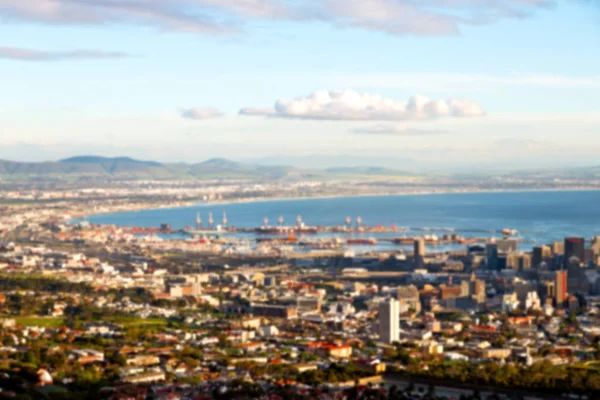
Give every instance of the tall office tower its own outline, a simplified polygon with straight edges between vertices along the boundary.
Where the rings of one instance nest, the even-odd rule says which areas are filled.
[[[579,261],[581,263],[585,261],[585,239],[577,237],[570,237],[565,239],[564,244],[564,252],[563,265],[566,269],[572,264],[571,259],[575,256]]]
[[[596,267],[600,266],[600,236],[594,236],[592,240],[591,247],[590,246],[592,253],[592,259],[593,263]]]
[[[425,248],[425,242],[423,238],[419,238],[414,240],[414,254],[415,264],[416,268],[423,268],[424,264]]]
[[[572,256],[568,264],[567,271],[567,292],[571,294],[579,293],[584,294],[589,294],[590,285],[584,269],[577,256]]]
[[[383,343],[392,343],[399,340],[400,336],[399,331],[400,330],[399,323],[399,303],[397,299],[389,298],[379,304],[379,340]]]
[[[532,267],[539,268],[540,266],[546,259],[551,258],[552,254],[552,249],[548,246],[543,245],[539,246],[535,246],[533,249],[532,260]]]
[[[563,270],[559,271],[556,271],[554,289],[556,305],[559,306],[563,305],[567,298],[567,272]]]
[[[486,302],[486,284],[484,280],[477,279],[475,274],[472,273],[469,280],[462,280],[460,288],[460,297],[469,297],[477,303],[481,304]]]
[[[593,253],[594,256],[596,256],[600,254],[600,236],[594,236],[592,239],[591,245],[591,249]]]
[[[474,292],[472,296],[476,301],[476,302],[480,304],[486,302],[486,285],[484,280],[481,280],[477,279],[474,283]]]
[[[467,280],[463,280],[462,282],[461,280],[461,287],[460,285],[461,291],[460,297],[467,297],[471,296],[471,282]]]
[[[506,266],[511,269],[518,270],[519,268],[519,262],[520,254],[516,252],[513,252],[506,255]]]
[[[530,269],[532,266],[532,262],[531,255],[524,253],[520,255],[519,260],[519,268],[517,268],[521,271],[526,269]]]
[[[493,243],[490,243],[486,244],[486,250],[487,268],[490,269],[497,269],[498,259],[498,248],[497,244]]]
[[[563,255],[565,251],[565,247],[563,242],[557,241],[553,241],[552,246],[552,253],[555,255]]]

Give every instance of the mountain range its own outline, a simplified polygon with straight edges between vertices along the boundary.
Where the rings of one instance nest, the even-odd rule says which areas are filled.
[[[449,178],[454,180],[489,179],[501,177],[519,180],[524,179],[539,181],[546,181],[558,179],[569,180],[600,180],[600,167],[528,170],[496,172],[480,169],[469,173],[411,172],[399,169],[367,166],[362,165],[353,167],[333,167],[322,169],[286,166],[270,164],[266,165],[253,162],[242,163],[222,158],[214,158],[198,163],[167,163],[139,160],[128,157],[104,157],[91,155],[72,157],[57,161],[39,162],[24,162],[0,160],[0,181],[53,181],[87,179],[126,180],[167,180],[171,179],[192,180],[238,179],[247,180],[308,179],[333,180],[339,179],[350,180],[395,179],[410,177]],[[408,165],[400,161],[398,165]]]
[[[154,161],[146,161],[125,157],[77,156],[57,161],[41,162],[24,162],[0,160],[0,178],[4,180],[71,180],[92,178],[122,180],[147,179],[242,179],[267,180],[289,178],[308,178],[314,179],[380,176],[407,176],[405,172],[393,169],[360,167],[354,168],[334,168],[319,170],[277,165],[262,165],[241,163],[221,158],[216,158],[195,164],[179,163],[162,163]]]

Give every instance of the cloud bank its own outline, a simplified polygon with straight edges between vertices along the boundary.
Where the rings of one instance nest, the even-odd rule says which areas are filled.
[[[336,27],[365,29],[393,34],[438,35],[456,34],[461,26],[489,24],[503,18],[524,18],[539,10],[555,5],[555,0],[339,0],[313,0],[309,1],[283,0],[152,0],[0,0],[0,16],[4,19],[35,21],[50,24],[101,25],[118,23],[122,24],[152,26],[161,30],[193,32],[207,34],[226,34],[242,30],[249,21],[315,21],[326,22]]]
[[[71,60],[110,59],[130,57],[130,54],[119,52],[111,52],[96,50],[77,50],[61,52],[56,52],[23,48],[7,47],[0,47],[0,59],[6,59],[24,61],[52,61]]]
[[[450,99],[444,100],[430,100],[427,96],[417,95],[413,96],[407,101],[398,101],[375,94],[359,93],[353,90],[344,90],[340,91],[321,91],[315,92],[308,96],[289,100],[278,100],[272,112],[267,112],[268,109],[260,108],[247,108],[240,110],[240,115],[267,115],[271,117],[314,120],[383,121],[431,120],[446,117],[477,117],[485,115],[483,108],[478,104],[469,100]],[[261,110],[262,114],[255,111]]]
[[[221,112],[215,108],[209,107],[196,107],[192,108],[181,110],[181,115],[183,118],[195,120],[203,120],[210,119],[222,116]]]

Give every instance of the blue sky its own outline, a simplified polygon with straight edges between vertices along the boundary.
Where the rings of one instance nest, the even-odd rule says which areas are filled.
[[[164,0],[0,0],[0,74],[4,77],[0,99],[0,158],[28,160],[50,160],[77,154],[125,155],[163,161],[198,161],[215,156],[243,160],[282,159],[292,163],[306,156],[338,156],[352,164],[352,157],[393,164],[394,156],[440,167],[498,166],[535,167],[595,164],[600,145],[600,1],[509,0]]]

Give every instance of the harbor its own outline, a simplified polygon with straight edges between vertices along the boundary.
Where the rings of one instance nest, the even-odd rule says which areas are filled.
[[[337,253],[342,256],[348,254],[375,254],[379,252],[410,253],[417,242],[422,242],[429,252],[437,253],[467,251],[472,246],[485,246],[498,240],[509,240],[517,246],[530,245],[533,241],[521,235],[516,229],[506,228],[492,229],[474,228],[430,227],[400,226],[394,223],[370,225],[359,216],[354,218],[348,216],[336,225],[318,225],[306,223],[301,215],[297,215],[293,224],[286,224],[285,218],[281,215],[275,219],[276,223],[272,225],[270,217],[262,217],[262,224],[253,226],[237,226],[230,220],[224,211],[218,220],[210,210],[203,215],[197,211],[194,226],[174,227],[167,222],[155,227],[126,226],[120,228],[124,233],[141,237],[148,241],[180,241],[185,248],[216,246],[234,254],[243,253],[305,254],[324,251]]]

